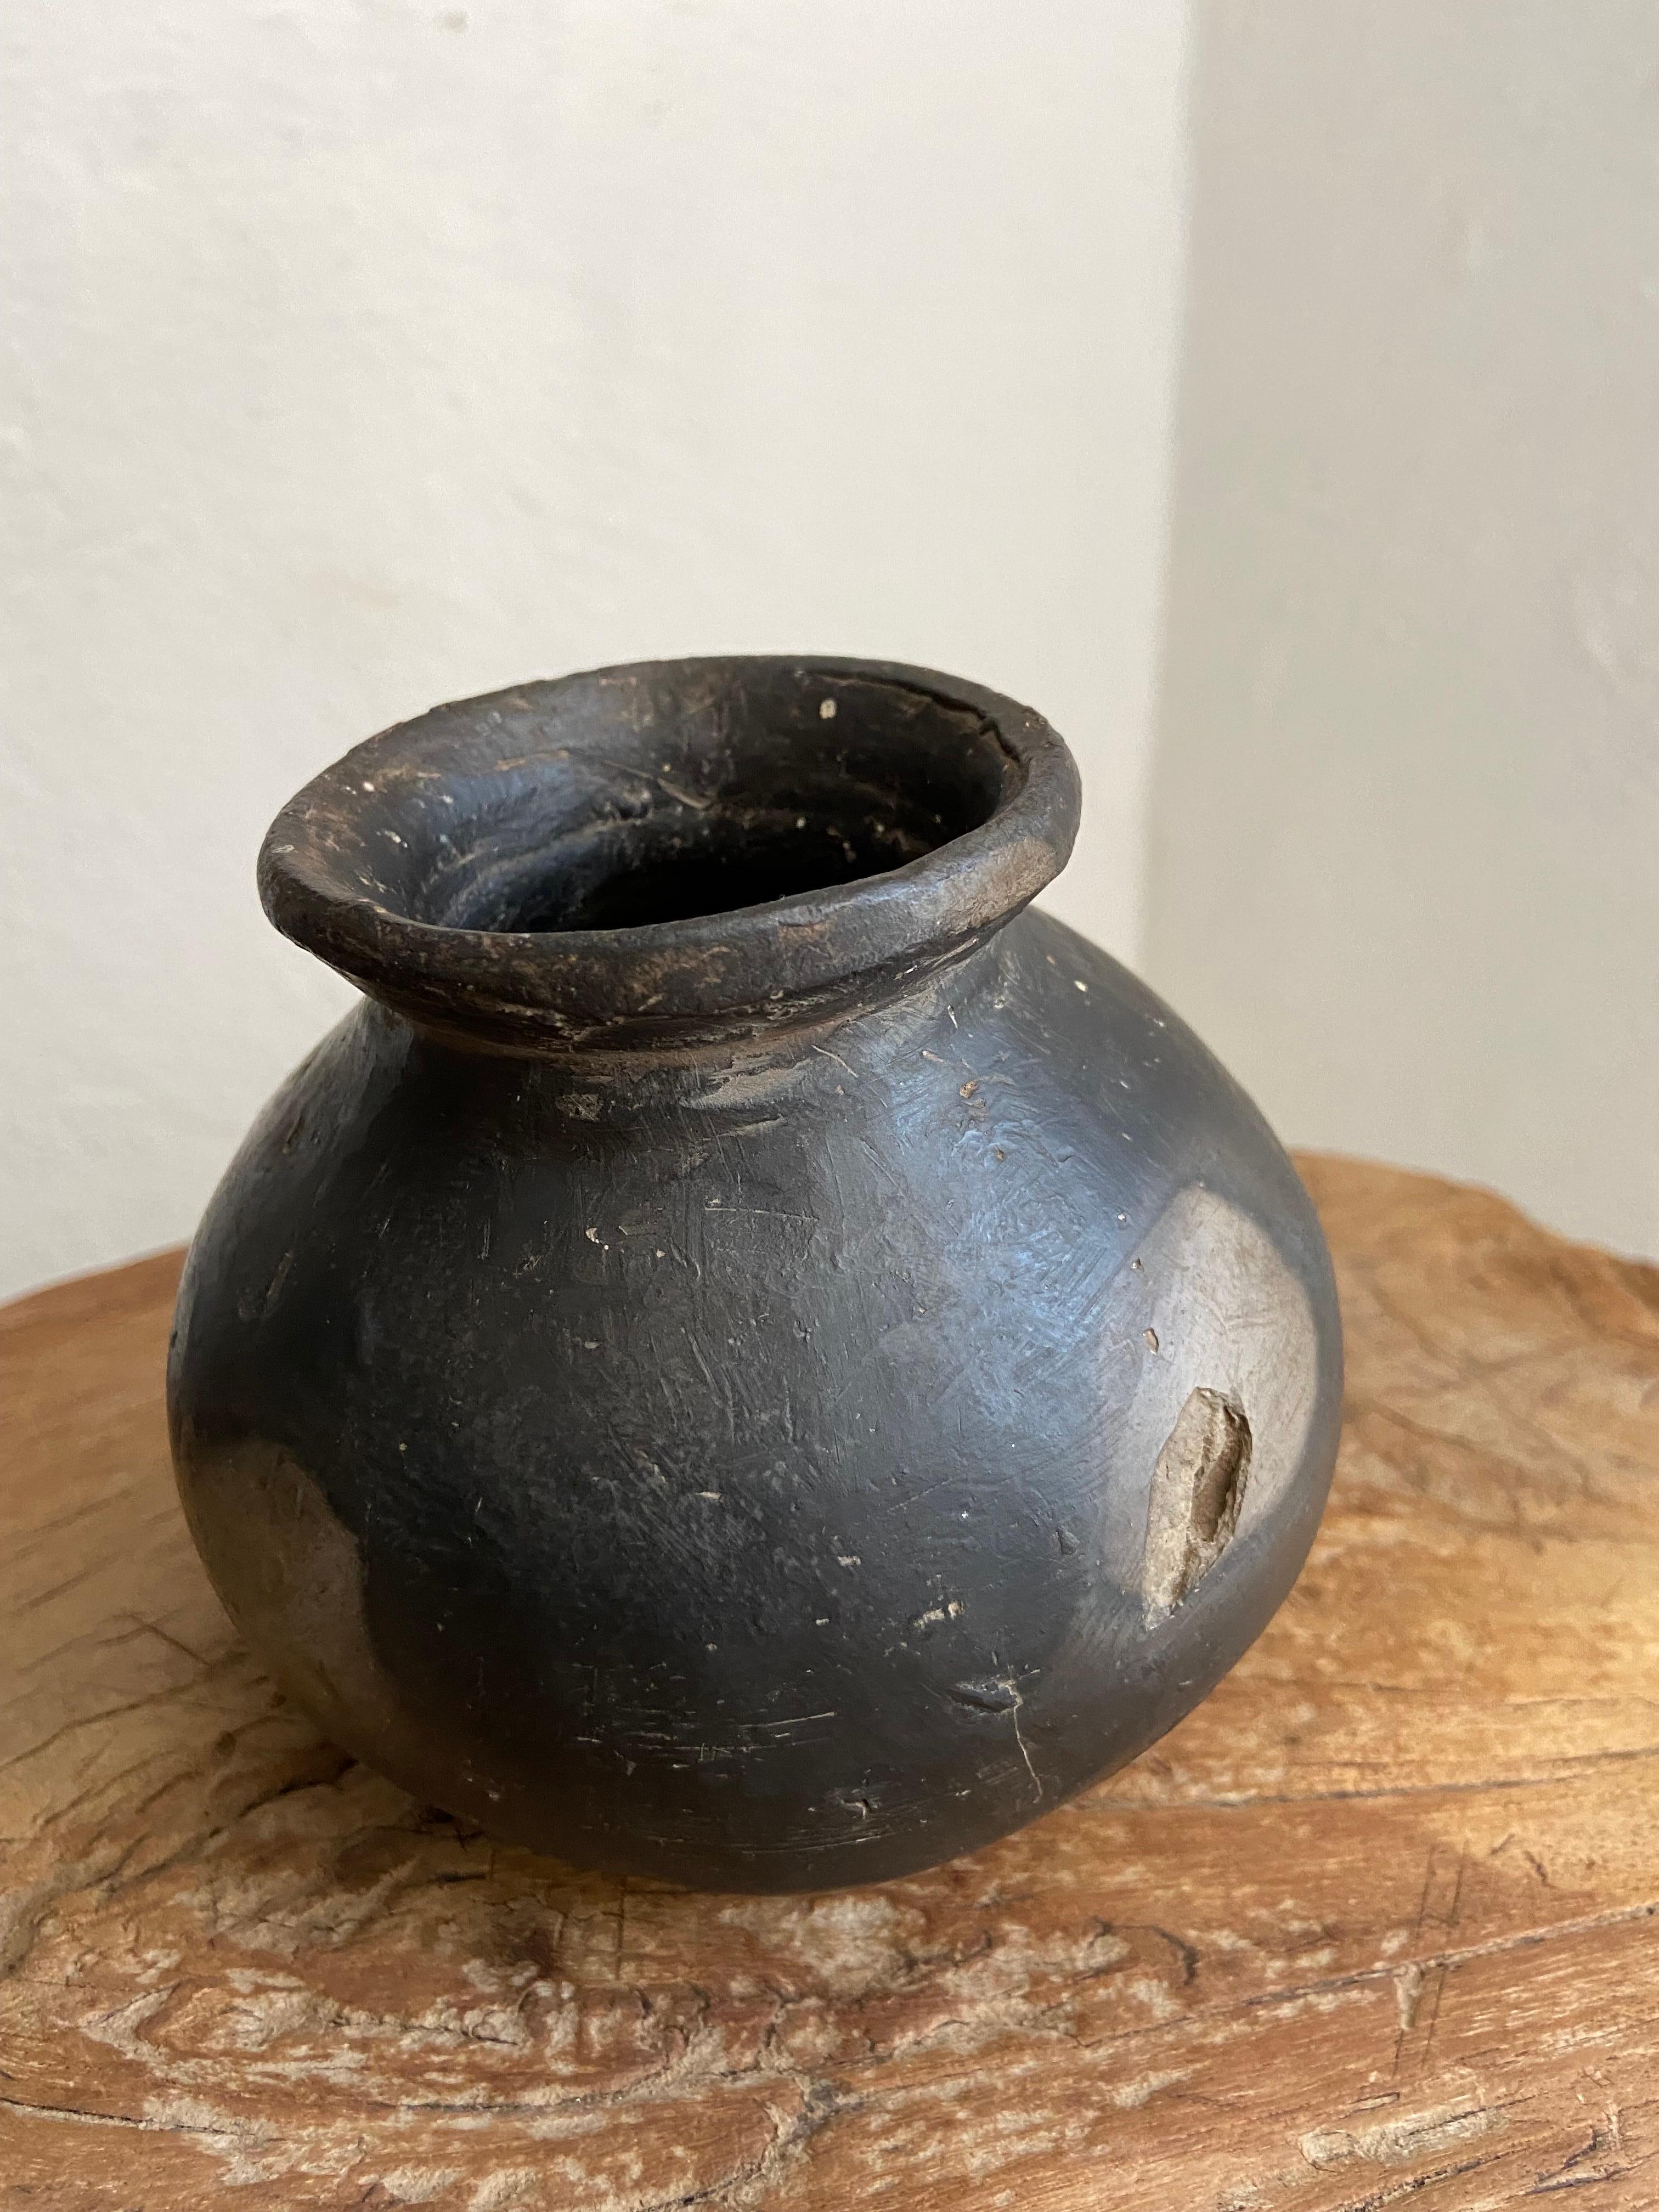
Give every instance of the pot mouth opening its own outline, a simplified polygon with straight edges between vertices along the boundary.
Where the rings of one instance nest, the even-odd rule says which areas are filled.
[[[539,684],[441,708],[362,744],[300,793],[273,823],[261,855],[260,892],[276,925],[385,1001],[429,1025],[506,1049],[703,1035],[833,1012],[962,954],[1024,905],[1065,863],[1077,822],[1077,775],[1061,740],[1031,711],[957,680],[882,663],[753,658],[642,664]]]
[[[620,820],[601,822],[486,866],[430,917],[439,927],[501,934],[635,931],[774,906],[906,867],[987,820],[995,799],[969,786],[933,805],[940,793],[918,794],[844,780],[825,790],[734,791],[695,807],[670,804]]]

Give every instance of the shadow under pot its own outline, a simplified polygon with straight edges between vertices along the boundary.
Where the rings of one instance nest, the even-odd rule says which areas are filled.
[[[999,1838],[1139,1753],[1182,1717],[1245,1650],[1291,1586],[1317,1526],[1336,1448],[1341,1358],[1331,1271],[1316,1218],[1288,1159],[1248,1098],[1166,1006],[1102,951],[1028,904],[1066,862],[1078,821],[1078,777],[1064,744],[1034,712],[967,683],[917,669],[836,659],[742,659],[621,666],[447,706],[359,745],[282,811],[259,862],[269,915],[366,994],[260,1115],[207,1210],[180,1290],[169,1378],[174,1454],[191,1528],[218,1591],[247,1639],[331,1738],[429,1802],[578,1864],[726,1890],[819,1889],[902,1875]]]

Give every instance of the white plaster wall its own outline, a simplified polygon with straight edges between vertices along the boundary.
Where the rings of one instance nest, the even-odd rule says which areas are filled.
[[[2,1291],[184,1237],[248,1118],[346,994],[263,923],[251,880],[258,836],[280,800],[349,742],[441,699],[617,658],[697,651],[815,648],[896,656],[966,672],[1041,705],[1077,745],[1089,782],[1085,840],[1057,906],[1108,945],[1133,953],[1178,281],[1184,9],[1170,0],[11,0],[4,11],[3,258],[4,996]]]
[[[1195,11],[1190,278],[1160,743],[1152,805],[1146,967],[1292,1137],[1490,1182],[1565,1231],[1659,1256],[1659,14],[1648,0],[1200,0]]]

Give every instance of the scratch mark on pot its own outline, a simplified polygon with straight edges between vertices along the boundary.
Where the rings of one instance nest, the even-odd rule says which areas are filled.
[[[913,1620],[911,1626],[918,1628],[932,1624],[959,1617],[963,1610],[963,1601],[957,1598],[952,1598],[945,1603],[928,1608]]]
[[[718,1211],[725,1215],[791,1221],[815,1227],[818,1225],[817,1217],[775,1209],[726,1205],[716,1200],[711,1200],[705,1209],[706,1212]]]
[[[1016,1742],[1039,1802],[1044,1796],[1043,1787],[1033,1764],[1018,1718],[1024,1699],[1013,1676],[1006,1674],[963,1680],[951,1685],[947,1694],[955,1701],[970,1709],[991,1714],[1007,1713],[1011,1719]]]
[[[1033,1785],[1036,1799],[1041,1802],[1044,1795],[1042,1783],[1036,1773],[1020,1726],[1019,1713],[1021,1702],[1017,1694],[1017,1700],[1011,1711],[1014,1735],[1025,1766]]]
[[[284,1255],[273,1273],[266,1290],[264,1303],[264,1314],[268,1316],[273,1310],[293,1264],[294,1253],[291,1248]]]
[[[1012,1678],[1006,1674],[961,1680],[951,1686],[947,1694],[956,1702],[977,1711],[992,1713],[999,1713],[1013,1710],[1020,1701],[1019,1692]]]

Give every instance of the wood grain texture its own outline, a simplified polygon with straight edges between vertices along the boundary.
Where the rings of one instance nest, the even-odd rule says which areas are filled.
[[[177,1259],[167,1256],[42,1293],[0,1314],[4,1379],[0,1702],[0,2206],[66,2212],[323,2212],[424,2203],[451,2212],[663,2212],[670,2206],[1041,2212],[1358,2212],[1408,2202],[1449,2212],[1557,2198],[1598,2209],[1659,2205],[1659,1274],[1556,1241],[1489,1195],[1352,1162],[1304,1161],[1336,1255],[1349,1338],[1348,1425],[1325,1528],[1294,1596],[1234,1676],[1152,1753],[1008,1842],[921,1878],[809,1900],[696,1896],[592,1879],[504,1848],[414,1802],[317,1738],[240,1650],[195,1562],[174,1502],[161,1409],[161,1365]]]

